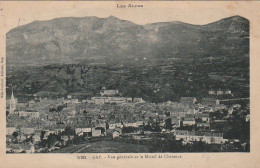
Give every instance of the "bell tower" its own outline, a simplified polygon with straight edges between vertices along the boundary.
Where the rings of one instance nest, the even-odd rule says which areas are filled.
[[[9,110],[10,108],[9,113],[12,114],[13,114],[15,109],[16,109],[16,103],[17,103],[13,93],[13,91],[12,89],[12,93],[10,101],[10,106]]]

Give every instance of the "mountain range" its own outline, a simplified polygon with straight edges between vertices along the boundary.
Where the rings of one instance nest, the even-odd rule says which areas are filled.
[[[111,16],[107,18],[89,17],[78,18],[72,17],[61,18],[45,21],[36,21],[10,30],[6,35],[6,39],[7,67],[32,66],[40,66],[54,64],[75,64],[79,63],[94,64],[122,64],[135,63],[136,60],[145,60],[148,62],[155,59],[166,59],[171,58],[184,59],[198,59],[211,57],[216,58],[220,58],[237,59],[247,57],[249,53],[249,21],[243,17],[235,16],[227,18],[205,25],[193,25],[181,22],[162,22],[143,25],[139,25],[129,21],[123,20]]]

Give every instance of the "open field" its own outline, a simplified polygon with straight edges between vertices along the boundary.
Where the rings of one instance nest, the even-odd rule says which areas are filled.
[[[56,151],[53,151],[53,153],[147,153],[151,152],[151,147],[143,145],[133,144],[125,143],[121,142],[105,141],[99,141],[97,142],[87,143],[83,145],[83,144],[70,147],[61,149]]]

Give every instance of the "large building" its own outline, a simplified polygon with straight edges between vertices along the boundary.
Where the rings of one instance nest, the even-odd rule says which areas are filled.
[[[185,116],[188,112],[186,109],[182,108],[173,108],[172,110],[171,108],[170,115],[172,117],[177,117],[181,118]]]
[[[211,106],[219,105],[219,100],[214,98],[203,98],[202,101],[203,106],[204,105]]]
[[[27,111],[19,111],[17,112],[20,118],[21,117],[27,117],[28,116],[32,118],[39,118],[40,117],[40,113],[38,111],[34,110],[29,110]]]
[[[120,92],[117,90],[106,90],[106,89],[104,86],[100,92],[101,96],[114,96],[118,94]]]
[[[194,105],[196,102],[197,101],[196,98],[192,97],[181,97],[180,103],[183,105]]]
[[[175,132],[176,140],[181,140],[181,138],[184,142],[185,143],[191,143],[195,141],[202,141],[207,143],[208,144],[220,144],[225,142],[227,140],[223,139],[223,133],[207,132],[200,132],[184,130],[176,130]]]
[[[93,100],[95,104],[101,104],[110,103],[114,103],[118,104],[127,102],[132,101],[132,98],[126,97],[92,97],[91,100]]]
[[[183,122],[183,126],[191,126],[196,124],[195,118],[184,118]]]
[[[76,135],[82,135],[85,134],[83,133],[88,134],[92,132],[92,128],[90,127],[86,128],[75,128],[75,131]]]

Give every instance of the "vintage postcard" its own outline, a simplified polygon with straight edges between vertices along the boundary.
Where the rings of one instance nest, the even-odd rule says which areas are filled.
[[[0,167],[116,167],[140,167],[145,165],[151,167],[172,167],[173,165],[185,167],[257,167],[259,155],[259,116],[257,104],[258,98],[258,66],[260,17],[258,10],[260,6],[258,2],[149,2],[139,1],[77,2],[0,2],[1,84],[1,148]]]

